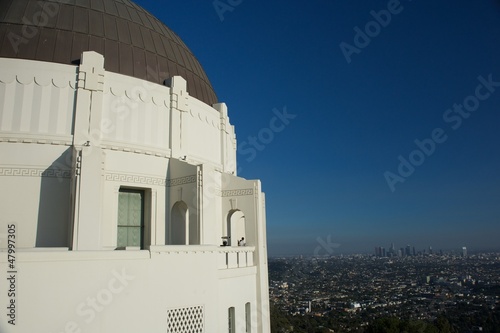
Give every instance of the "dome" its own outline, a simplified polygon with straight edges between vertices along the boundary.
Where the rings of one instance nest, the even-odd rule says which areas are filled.
[[[187,80],[187,88],[190,95],[210,105],[217,103],[217,97],[204,71],[196,58],[178,36],[156,18],[139,6],[128,0],[0,0],[0,57],[25,59],[77,65],[83,51],[95,51],[105,56],[105,70],[163,84],[164,80],[178,74]]]

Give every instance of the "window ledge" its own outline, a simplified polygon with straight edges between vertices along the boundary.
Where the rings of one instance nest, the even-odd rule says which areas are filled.
[[[124,247],[117,247],[116,250],[135,251],[140,251],[141,249],[141,247],[137,246],[126,246]]]

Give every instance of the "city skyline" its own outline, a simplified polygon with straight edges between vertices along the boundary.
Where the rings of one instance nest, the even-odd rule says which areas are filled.
[[[332,256],[355,255],[373,255],[377,257],[377,250],[384,251],[382,257],[403,257],[407,256],[406,251],[408,244],[410,247],[410,256],[433,255],[440,255],[449,254],[462,255],[464,247],[468,255],[482,253],[498,252],[500,247],[471,247],[460,245],[453,246],[427,245],[420,244],[416,245],[402,242],[396,244],[394,251],[391,256],[390,245],[396,243],[371,244],[367,244],[363,247],[349,247],[343,248],[340,244],[334,243],[329,243],[328,237],[325,241],[321,240],[317,240],[317,245],[315,249],[312,253],[299,249],[295,252],[291,251],[286,253],[272,253],[269,257],[277,258],[284,257],[311,257],[324,258]],[[401,249],[402,255],[397,254]],[[309,244],[311,247],[313,244]]]
[[[497,247],[500,233],[500,166],[498,125],[500,118],[500,42],[500,3],[492,0],[472,4],[468,1],[428,3],[412,1],[337,2],[314,1],[305,5],[301,2],[225,1],[173,1],[168,8],[162,1],[141,0],[136,2],[157,16],[177,33],[197,57],[207,73],[220,101],[227,103],[231,121],[237,128],[239,175],[248,179],[261,178],[266,198],[269,255],[312,255],[325,244],[334,253],[373,252],[373,246],[392,240],[425,246],[440,244],[445,249],[467,247],[470,251]]]

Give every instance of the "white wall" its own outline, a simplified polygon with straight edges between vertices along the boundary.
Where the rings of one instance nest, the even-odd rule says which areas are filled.
[[[67,163],[70,148],[62,145],[53,145],[28,143],[0,143],[0,209],[1,213],[0,222],[0,233],[5,233],[7,223],[17,223],[19,227],[19,238],[16,246],[20,248],[47,247],[69,247],[68,240],[70,216],[70,167]]]
[[[0,58],[0,129],[3,139],[7,138],[16,139],[51,142],[57,142],[62,143],[71,141],[70,137],[72,128],[76,80],[76,67],[34,61]]]
[[[227,306],[237,306],[240,312],[247,301],[256,304],[256,267],[228,270],[216,270],[218,247],[167,247],[156,249],[152,252],[142,251],[86,252],[68,252],[18,253],[17,295],[16,300],[17,321],[15,326],[7,324],[3,314],[0,323],[0,331],[4,333],[23,332],[57,333],[62,332],[88,332],[99,333],[120,332],[124,333],[143,332],[166,332],[167,310],[198,306],[204,307],[204,332],[225,332],[227,325]],[[7,271],[4,252],[0,252],[0,270]],[[0,304],[9,304],[7,293],[1,292]]]
[[[120,186],[140,187],[141,180],[147,179],[145,188],[150,189],[155,193],[156,207],[153,217],[157,226],[151,244],[164,244],[168,217],[180,188],[197,224],[206,217],[207,221],[222,220],[218,209],[197,217],[199,199],[193,194],[199,190],[197,182],[171,186],[167,192],[163,185],[158,185],[158,180],[196,175],[196,165],[203,163],[214,172],[230,165],[235,170],[234,130],[228,121],[227,110],[223,104],[217,105],[217,110],[189,96],[184,79],[176,78],[169,87],[102,70],[102,57],[93,51],[83,57],[81,68],[86,75],[78,77],[78,67],[44,62],[0,58],[0,173],[0,187],[14,189],[9,193],[2,191],[2,211],[6,219],[22,220],[27,229],[19,243],[25,247],[35,247],[38,216],[56,215],[54,225],[62,226],[50,240],[37,242],[46,246],[71,246],[69,237],[71,213],[70,204],[70,171],[73,167],[71,145],[89,152],[83,155],[84,167],[102,165],[102,170],[83,170],[79,180],[72,181],[85,185],[76,197],[96,199],[94,206],[83,205],[82,209],[98,212],[96,205],[100,205],[99,214],[87,214],[75,218],[101,219],[100,228],[93,227],[85,232],[100,236],[100,246],[104,249],[112,249],[115,241],[115,195]],[[192,165],[185,163],[184,169],[189,171],[190,175],[181,175],[183,167],[179,168],[170,176],[168,167],[170,158],[176,159],[182,156]],[[220,243],[220,235],[208,229],[198,231],[197,242]],[[64,177],[57,177],[57,182],[51,181],[48,172],[40,177],[44,169],[63,169]],[[100,173],[102,180],[101,185],[88,186],[88,180],[80,178],[92,177],[93,183]],[[219,185],[212,186],[207,180],[205,186],[221,189]],[[96,84],[87,84],[94,74]],[[85,247],[96,249],[97,244],[89,244]],[[85,196],[90,188],[94,192],[89,196]],[[133,174],[144,178],[130,178]],[[90,147],[82,146],[88,140]],[[40,207],[39,200],[47,204]],[[42,199],[40,193],[47,193]],[[77,243],[84,244],[81,238]]]
[[[94,52],[84,53],[80,67],[41,62],[0,58],[0,236],[12,222],[17,226],[16,243],[19,264],[17,304],[19,325],[6,327],[5,316],[0,322],[0,332],[79,332],[110,332],[165,331],[166,312],[172,308],[205,306],[205,332],[219,332],[227,330],[227,307],[234,306],[240,321],[246,302],[251,302],[257,314],[262,313],[267,293],[267,278],[263,198],[258,181],[248,181],[234,176],[236,169],[236,141],[233,127],[229,121],[225,104],[209,106],[189,96],[184,78],[174,76],[167,87],[104,71],[102,56]],[[144,251],[116,251],[118,195],[120,187],[144,189],[147,193],[148,245]],[[188,242],[206,246],[168,246],[170,212],[176,201],[185,201],[190,212],[190,230],[197,229]],[[111,300],[88,322],[75,310],[90,297],[111,295],[106,290],[115,273],[124,269],[135,279]],[[220,248],[228,214],[236,209],[245,213],[247,249]],[[6,244],[0,245],[0,269],[7,272]],[[256,332],[268,332],[268,319],[259,316]],[[8,304],[6,293],[1,292],[0,304]]]

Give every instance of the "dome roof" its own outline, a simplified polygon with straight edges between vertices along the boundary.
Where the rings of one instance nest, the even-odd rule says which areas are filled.
[[[190,95],[210,105],[217,103],[217,97],[203,69],[195,57],[178,36],[156,18],[139,6],[128,0],[0,0],[0,57],[28,59],[66,64],[78,64],[83,51],[95,51],[105,56],[105,70],[162,84],[169,76],[180,75],[186,79]]]

